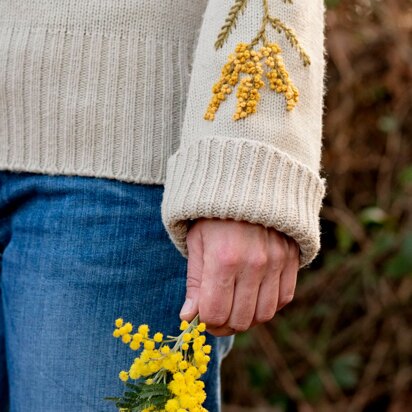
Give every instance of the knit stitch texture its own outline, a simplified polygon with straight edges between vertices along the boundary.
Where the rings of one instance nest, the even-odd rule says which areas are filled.
[[[311,262],[319,250],[319,212],[326,184],[319,175],[322,129],[322,109],[324,89],[324,8],[322,0],[307,2],[296,0],[292,5],[279,0],[269,0],[271,12],[294,29],[301,43],[311,58],[311,65],[305,68],[283,34],[272,31],[267,34],[279,44],[290,75],[300,92],[300,100],[294,111],[286,112],[283,97],[265,88],[255,114],[235,122],[232,117],[236,97],[233,93],[219,110],[213,123],[203,118],[211,93],[211,88],[227,58],[237,43],[251,40],[259,28],[263,10],[260,0],[251,0],[225,45],[217,51],[213,48],[216,37],[232,4],[232,0],[0,0],[0,169],[43,173],[102,177],[135,183],[165,185],[161,210],[162,220],[171,239],[183,256],[188,257],[186,238],[189,221],[201,217],[232,218],[275,228],[294,238],[300,246],[302,267]]]

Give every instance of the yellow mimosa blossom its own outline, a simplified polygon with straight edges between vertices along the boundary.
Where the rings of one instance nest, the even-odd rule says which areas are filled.
[[[149,350],[153,350],[155,346],[155,343],[153,341],[147,340],[144,343],[144,345],[145,349]]]
[[[196,329],[200,332],[205,332],[206,328],[206,324],[203,322],[199,323],[199,324]]]
[[[138,327],[138,331],[143,337],[147,337],[149,330],[149,329],[148,325],[144,324]]]
[[[184,330],[188,328],[189,327],[189,323],[185,320],[183,320],[180,325],[180,330]]]
[[[139,333],[135,333],[132,337],[133,340],[139,343],[141,343],[143,339],[143,336]]]
[[[131,335],[127,333],[126,334],[122,336],[122,339],[123,343],[127,344],[128,343],[131,341]]]
[[[125,329],[127,333],[133,332],[132,331],[133,327],[131,323],[129,322],[127,322],[124,326]]]
[[[163,340],[163,334],[159,332],[155,334],[153,338],[154,341],[159,343],[160,342]]]
[[[168,354],[170,351],[170,347],[167,345],[163,346],[161,348],[161,353],[164,354]]]
[[[131,335],[133,325],[129,322],[125,324],[118,322],[121,326],[112,333],[123,337],[122,341],[129,344],[130,349],[138,350],[143,343],[143,349],[139,356],[135,358],[128,371],[120,371],[119,378],[124,382],[132,380],[137,383],[128,387],[129,392],[135,388],[140,388],[135,397],[128,397],[122,400],[119,405],[120,409],[128,412],[132,410],[153,411],[164,411],[208,412],[201,406],[206,399],[205,384],[199,379],[206,372],[210,357],[206,354],[211,352],[211,345],[205,345],[206,337],[200,333],[206,330],[206,324],[198,324],[198,316],[191,323],[182,321],[179,329],[183,332],[178,336],[168,336],[164,338],[162,333],[158,332],[150,338],[148,325],[139,325],[137,334]],[[140,393],[144,393],[146,387],[149,391],[151,387],[156,387],[155,392],[148,392],[151,396],[138,398]],[[157,393],[162,401],[161,403],[158,398],[152,406],[148,400],[152,398],[152,393]],[[130,409],[123,408],[130,402]],[[169,344],[173,342],[173,347]]]
[[[129,377],[128,373],[125,371],[121,371],[119,374],[119,378],[123,381],[127,381]]]
[[[209,354],[211,351],[211,346],[209,345],[204,345],[203,347],[203,351],[205,354]]]
[[[138,341],[134,340],[132,340],[132,341],[129,346],[130,346],[131,349],[135,351],[139,349],[140,347],[140,343]]]

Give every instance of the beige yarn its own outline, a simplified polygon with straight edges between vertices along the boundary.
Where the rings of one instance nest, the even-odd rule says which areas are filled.
[[[319,175],[322,129],[322,101],[324,90],[324,8],[322,0],[307,2],[297,0],[291,5],[279,0],[269,0],[272,13],[294,28],[301,43],[311,58],[312,64],[305,68],[282,34],[273,31],[267,34],[281,46],[290,75],[300,92],[300,100],[293,112],[286,112],[281,96],[264,89],[256,114],[236,122],[231,119],[236,97],[231,94],[212,122],[202,119],[210,98],[211,88],[228,56],[238,42],[247,41],[254,36],[262,15],[261,1],[250,0],[245,13],[239,17],[236,29],[222,48],[216,51],[213,44],[233,1],[226,0],[0,0],[0,169],[43,173],[103,177],[135,183],[166,185],[161,209],[162,219],[171,239],[182,254],[187,257],[186,237],[188,220],[203,217],[234,218],[273,227],[293,237],[301,247],[301,266],[307,265],[319,250],[319,211],[325,188],[324,181]]]

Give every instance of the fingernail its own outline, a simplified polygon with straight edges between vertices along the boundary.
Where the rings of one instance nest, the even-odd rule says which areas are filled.
[[[184,303],[184,304],[181,309],[180,314],[181,315],[185,315],[190,313],[193,307],[193,301],[191,298],[187,298]]]

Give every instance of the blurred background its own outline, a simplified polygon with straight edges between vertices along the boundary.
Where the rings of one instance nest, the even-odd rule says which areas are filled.
[[[308,270],[300,272],[295,299],[271,321],[235,338],[235,346],[223,366],[223,400],[227,406],[225,412],[249,411],[274,412],[344,412],[371,411],[412,412],[412,135],[412,0],[327,0],[326,43],[328,56],[327,87],[324,128],[323,175],[328,180],[328,194],[321,214],[322,236],[322,252]]]

